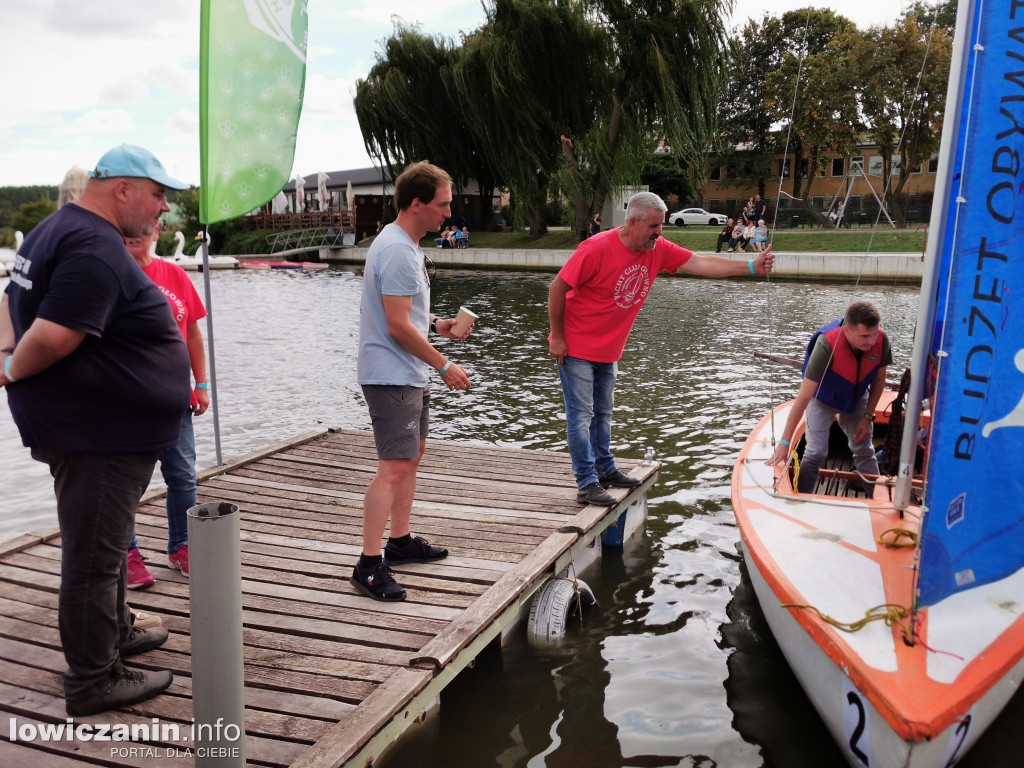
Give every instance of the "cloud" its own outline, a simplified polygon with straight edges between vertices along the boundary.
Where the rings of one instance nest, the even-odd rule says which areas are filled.
[[[479,25],[480,5],[479,0],[433,0],[429,3],[425,3],[420,0],[395,0],[387,3],[386,17],[382,10],[380,0],[361,0],[350,4],[347,13],[355,19],[378,25],[382,25],[382,19],[397,17],[411,24],[421,24],[425,26],[435,26],[439,23],[450,19],[450,24],[443,25],[452,30],[446,35],[454,35],[456,31],[471,23],[473,28]]]
[[[149,90],[145,83],[138,77],[129,78],[107,83],[99,90],[99,98],[101,103],[111,105],[133,105],[147,101]]]
[[[86,112],[68,126],[68,131],[72,133],[86,134],[95,132],[104,134],[117,133],[124,133],[132,130],[134,124],[132,115],[127,111],[120,109],[107,110],[101,109],[94,109]]]
[[[93,36],[122,38],[128,35],[144,37],[148,34],[156,34],[157,23],[188,17],[191,4],[188,0],[161,0],[158,19],[154,13],[154,6],[144,2],[124,2],[120,0],[53,0],[45,14],[45,21],[49,29],[78,37]]]
[[[192,142],[196,142],[199,128],[199,118],[197,113],[187,108],[180,109],[171,116],[167,124],[172,134],[172,140],[177,142],[183,139]]]
[[[311,118],[328,118],[345,114],[354,115],[352,100],[355,92],[355,80],[344,77],[328,77],[321,75],[307,76],[303,106],[302,119]]]

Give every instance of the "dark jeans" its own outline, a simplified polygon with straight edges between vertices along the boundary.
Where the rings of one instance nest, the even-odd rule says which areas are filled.
[[[716,248],[716,252],[721,252],[722,246],[725,244],[729,243],[731,238],[729,234],[720,234],[717,239]]]
[[[132,538],[138,503],[152,476],[157,457],[157,451],[108,454],[77,452],[65,453],[33,448],[32,457],[48,465],[53,476],[62,546],[61,582],[59,597],[59,632],[68,669],[64,675],[65,698],[78,699],[105,690],[113,668],[119,661],[119,642],[129,634],[131,621],[126,601],[126,553]]]

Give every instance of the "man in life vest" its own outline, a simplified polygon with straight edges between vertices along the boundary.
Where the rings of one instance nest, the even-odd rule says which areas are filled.
[[[807,348],[802,384],[770,463],[783,464],[793,449],[792,437],[801,418],[806,413],[805,449],[801,460],[797,491],[810,494],[816,487],[820,469],[827,456],[829,431],[835,416],[847,438],[856,469],[863,474],[878,474],[878,466],[872,441],[872,431],[875,409],[885,387],[887,366],[892,362],[890,343],[880,326],[880,311],[870,302],[855,302],[849,306],[844,318],[833,322],[815,332]]]

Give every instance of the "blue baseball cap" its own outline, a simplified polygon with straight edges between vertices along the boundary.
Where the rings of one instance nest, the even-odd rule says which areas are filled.
[[[88,173],[90,177],[103,179],[120,177],[147,178],[170,189],[177,190],[187,189],[188,185],[169,176],[160,162],[152,153],[141,147],[123,144],[104,154],[97,164],[96,168]]]

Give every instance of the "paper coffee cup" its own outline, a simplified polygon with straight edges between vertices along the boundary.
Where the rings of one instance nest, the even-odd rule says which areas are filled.
[[[456,320],[451,329],[452,333],[457,336],[462,336],[479,317],[462,305],[459,310]]]

